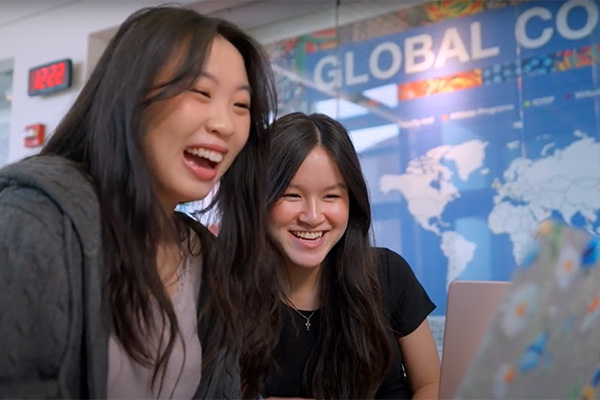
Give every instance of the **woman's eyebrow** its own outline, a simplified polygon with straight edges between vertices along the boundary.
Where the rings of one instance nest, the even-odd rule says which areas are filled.
[[[204,77],[218,84],[219,84],[219,80],[213,75],[207,72],[203,71],[199,76]],[[252,94],[252,89],[249,85],[245,84],[244,84],[237,86],[236,91],[238,91],[243,90],[248,92],[251,96]]]
[[[324,191],[328,191],[338,189],[346,190],[347,186],[343,183],[340,182],[323,188]],[[288,188],[297,189],[299,190],[303,188],[301,185],[291,183],[291,184],[288,185]]]
[[[331,185],[325,188],[326,191],[338,189],[343,189],[343,190],[347,189],[346,185],[343,183],[337,183],[333,185]]]

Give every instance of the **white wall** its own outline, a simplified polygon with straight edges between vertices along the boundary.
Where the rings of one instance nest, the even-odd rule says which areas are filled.
[[[75,98],[87,73],[85,64],[88,56],[88,42],[90,34],[118,25],[132,12],[147,5],[166,3],[163,1],[146,1],[138,0],[116,1],[92,1],[88,0],[68,1],[37,1],[37,10],[33,2],[2,2],[0,8],[3,14],[0,19],[0,62],[14,62],[13,98],[10,119],[10,133],[8,162],[15,161],[39,151],[25,148],[20,133],[24,126],[33,123],[44,123],[48,132],[52,132]],[[71,58],[74,66],[73,87],[67,91],[48,96],[28,97],[27,88],[28,70],[32,67],[62,58]],[[191,3],[192,1],[180,0],[179,3]]]

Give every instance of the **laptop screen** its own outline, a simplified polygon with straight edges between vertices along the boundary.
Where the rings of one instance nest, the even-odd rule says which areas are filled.
[[[468,281],[454,281],[450,284],[448,292],[447,306],[443,345],[439,394],[439,399],[451,399],[475,354],[482,338],[494,317],[510,283],[502,281]]]

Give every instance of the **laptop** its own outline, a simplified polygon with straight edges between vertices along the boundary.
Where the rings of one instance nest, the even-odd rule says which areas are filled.
[[[512,283],[506,291],[505,297],[481,342],[475,356],[454,396],[458,399],[584,399],[599,398],[600,391],[600,238],[583,230],[552,221],[545,221],[540,226],[532,247],[513,276]]]
[[[458,280],[451,283],[448,290],[447,307],[443,341],[439,395],[439,399],[452,399],[454,394],[477,350],[479,344],[504,297],[510,282],[500,281],[482,281]]]

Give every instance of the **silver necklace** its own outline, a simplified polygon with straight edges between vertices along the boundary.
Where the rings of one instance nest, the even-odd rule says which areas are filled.
[[[310,322],[311,317],[312,317],[317,310],[318,309],[314,309],[311,314],[307,317],[298,310],[291,301],[287,300],[288,304],[292,307],[292,309],[306,320],[305,327],[306,325],[306,330],[309,331],[312,324]]]

